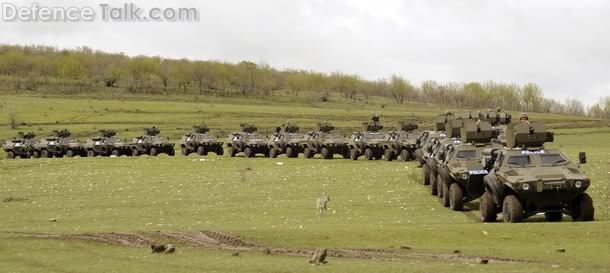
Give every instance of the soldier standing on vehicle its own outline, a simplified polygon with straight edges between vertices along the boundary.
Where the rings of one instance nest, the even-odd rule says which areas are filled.
[[[520,116],[520,122],[527,124],[529,124],[529,118],[527,114],[526,113],[522,113]]]
[[[323,192],[320,197],[316,200],[316,207],[319,211],[320,216],[324,216],[324,212],[327,210],[328,202],[330,201],[330,197],[325,194],[327,193]]]

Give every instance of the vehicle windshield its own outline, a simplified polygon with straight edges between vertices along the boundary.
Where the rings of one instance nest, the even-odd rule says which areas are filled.
[[[531,165],[531,159],[529,155],[514,155],[508,157],[506,163],[510,165],[514,165],[521,166]]]
[[[565,164],[569,161],[560,154],[541,154],[540,157],[542,165],[552,165]]]
[[[244,138],[250,141],[261,140],[262,140],[260,136],[257,134],[253,134],[247,133],[249,134],[244,134]]]
[[[461,150],[456,152],[455,158],[458,160],[474,160],[478,159],[478,154],[476,150]]]

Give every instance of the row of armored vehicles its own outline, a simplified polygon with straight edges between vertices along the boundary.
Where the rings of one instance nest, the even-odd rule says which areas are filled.
[[[463,210],[466,203],[479,199],[479,211],[481,222],[496,222],[498,213],[502,213],[504,221],[513,223],[538,214],[544,214],[546,221],[561,221],[564,214],[570,215],[574,221],[592,221],[594,217],[593,201],[586,191],[590,184],[590,179],[580,170],[580,164],[586,164],[586,153],[580,152],[578,163],[572,162],[569,157],[557,149],[547,149],[543,144],[554,141],[554,135],[540,122],[530,122],[526,115],[521,115],[519,122],[511,123],[510,117],[501,122],[494,123],[486,120],[483,115],[469,116],[455,116],[449,112],[438,117],[437,130],[424,132],[420,140],[420,146],[416,152],[418,164],[422,167],[423,184],[429,188],[431,194],[438,197],[443,206],[458,211]]]

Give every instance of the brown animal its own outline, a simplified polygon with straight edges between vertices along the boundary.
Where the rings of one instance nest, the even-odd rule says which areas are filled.
[[[319,198],[317,199],[315,204],[317,209],[319,210],[319,214],[322,216],[323,216],[328,207],[328,203],[330,202],[330,197],[328,196],[323,192]]]
[[[164,253],[169,254],[174,253],[176,249],[174,245],[170,244],[166,245],[159,244],[161,245],[153,244],[150,246],[152,254],[153,253]]]
[[[326,259],[325,261],[327,254],[327,250],[326,248],[322,248],[320,249],[316,249],[312,256],[312,257],[309,261],[310,264],[318,265],[327,263]]]

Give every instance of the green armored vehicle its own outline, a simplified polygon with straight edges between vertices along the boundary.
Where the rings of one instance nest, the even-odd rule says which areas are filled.
[[[594,210],[592,198],[585,192],[590,185],[590,179],[580,170],[579,165],[572,162],[567,156],[557,149],[544,149],[544,143],[554,141],[553,133],[547,131],[543,123],[535,122],[520,122],[509,125],[506,132],[507,148],[495,151],[490,162],[491,172],[484,177],[485,193],[481,196],[480,209],[480,217],[482,221],[487,222],[495,221],[497,213],[503,212],[504,222],[519,222],[526,218],[543,212],[547,221],[560,221],[564,213],[570,215],[574,221],[592,221],[594,217]],[[579,153],[579,164],[587,163],[585,153]]]
[[[290,158],[295,158],[303,151],[300,144],[305,140],[305,134],[299,131],[299,127],[295,124],[287,123],[289,124],[277,128],[271,139],[269,143],[270,155],[271,158],[276,158],[278,155],[285,154]]]
[[[144,135],[133,138],[132,143],[129,144],[131,151],[132,156],[146,155],[155,156],[164,153],[170,156],[174,156],[175,152],[174,148],[175,144],[169,142],[168,138],[160,136],[160,130],[155,127],[144,129]]]
[[[386,136],[386,140],[384,143],[384,158],[389,161],[393,160],[399,157],[401,161],[408,161],[414,159],[419,137],[421,136],[421,132],[419,132],[417,123],[410,121],[399,122],[399,131],[395,131],[389,132]]]
[[[460,212],[463,208],[464,202],[468,202],[479,198],[485,191],[483,178],[489,171],[485,158],[486,151],[490,151],[502,149],[503,145],[491,142],[496,136],[496,132],[489,122],[484,121],[464,120],[464,125],[461,129],[461,144],[449,144],[442,152],[439,156],[437,171],[438,174],[436,179],[438,195],[441,199],[444,206]]]
[[[17,157],[24,158],[28,158],[33,155],[35,143],[36,143],[35,134],[31,132],[24,134],[23,132],[19,132],[15,138],[8,140],[2,145],[2,149],[7,153],[7,159],[13,159]]]
[[[253,157],[257,154],[262,154],[266,157],[270,156],[269,155],[269,148],[264,138],[257,133],[257,128],[255,125],[245,124],[240,124],[240,131],[233,133],[229,135],[228,148],[230,157],[235,157],[238,153],[243,152],[245,157]]]
[[[337,154],[341,155],[345,158],[349,158],[349,150],[347,142],[343,136],[333,133],[333,131],[336,128],[327,122],[319,123],[319,130],[317,131],[309,132],[305,134],[304,139],[300,144],[300,148],[302,149],[305,158],[312,158],[319,153],[322,159],[332,159],[336,153]]]
[[[193,132],[187,134],[183,136],[180,143],[182,155],[187,156],[193,153],[197,153],[199,155],[206,155],[210,152],[216,153],[216,155],[221,156],[224,154],[223,146],[223,142],[221,142],[215,137],[208,134],[209,128],[205,125],[200,125],[196,126],[193,126]]]
[[[34,147],[33,156],[36,158],[62,157],[64,156],[69,157],[78,156],[76,155],[82,156],[86,155],[82,145],[75,139],[71,137],[71,133],[68,129],[64,129],[57,131],[53,131],[55,136],[48,137],[39,141]]]
[[[432,152],[432,147],[435,140],[443,139],[447,138],[445,132],[441,131],[424,131],[420,136],[417,141],[417,147],[418,147],[415,151],[415,159],[418,164],[417,168],[418,167],[425,167],[426,160],[428,155]],[[427,176],[424,176],[424,185],[428,185],[429,183]]]
[[[440,135],[447,137],[445,138],[432,139],[431,143],[428,143],[425,150],[422,150],[423,164],[423,169],[422,169],[424,185],[430,185],[430,190],[432,195],[438,195],[438,184],[436,180],[438,176],[437,168],[439,160],[439,156],[444,152],[448,144],[458,144],[460,143],[459,139],[461,134],[461,128],[463,127],[464,119],[462,118],[457,118],[453,119],[449,119],[444,125],[446,135]]]
[[[83,146],[86,152],[87,157],[104,156],[117,156],[126,155],[131,156],[132,152],[129,144],[124,142],[123,140],[116,136],[117,132],[114,130],[104,129],[106,130],[100,130],[100,136],[94,137],[88,140]]]
[[[382,131],[383,127],[379,121],[379,116],[376,115],[372,117],[370,122],[364,123],[362,131],[354,132],[351,137],[349,144],[350,154],[350,159],[357,160],[363,154],[366,160],[381,159],[385,151],[384,146],[391,140],[387,138],[385,133]],[[394,157],[392,154],[390,158]]]

